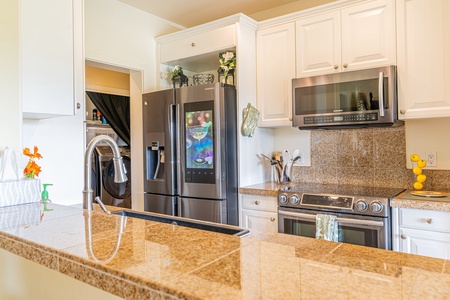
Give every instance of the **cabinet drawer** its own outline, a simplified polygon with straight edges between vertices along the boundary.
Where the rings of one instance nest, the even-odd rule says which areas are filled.
[[[229,48],[235,46],[235,26],[234,24],[227,26],[189,36],[180,38],[173,41],[161,43],[160,46],[160,62],[164,63],[184,58],[220,50]]]
[[[450,212],[432,211],[428,210],[408,209],[400,209],[400,227],[405,227],[432,231],[436,231],[450,233]]]
[[[242,207],[245,209],[259,210],[273,212],[277,212],[277,201],[276,197],[261,196],[251,195],[242,195]]]
[[[241,225],[245,228],[259,230],[267,232],[274,232],[274,233],[278,232],[278,218],[277,213],[273,212],[269,212],[253,210],[248,210],[242,209],[242,221]]]

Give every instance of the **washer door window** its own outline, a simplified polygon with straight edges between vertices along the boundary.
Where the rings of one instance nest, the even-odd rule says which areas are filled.
[[[102,177],[102,181],[105,189],[112,197],[120,199],[125,199],[131,195],[131,161],[129,157],[124,156],[123,161],[128,179],[125,183],[118,183],[114,182],[114,177],[115,173],[113,159],[110,160],[104,170]]]

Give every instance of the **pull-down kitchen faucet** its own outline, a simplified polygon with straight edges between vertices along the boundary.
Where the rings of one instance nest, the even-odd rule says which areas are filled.
[[[93,211],[93,191],[91,185],[91,159],[94,149],[100,142],[104,141],[112,148],[114,157],[113,159],[115,175],[114,178],[114,182],[118,183],[122,183],[127,181],[126,171],[123,162],[117,143],[110,137],[106,135],[99,135],[91,140],[87,147],[85,154],[84,161],[84,179],[83,202],[83,208],[89,211]],[[96,200],[100,205],[103,210],[108,213],[108,212],[101,201],[99,197],[96,197]]]

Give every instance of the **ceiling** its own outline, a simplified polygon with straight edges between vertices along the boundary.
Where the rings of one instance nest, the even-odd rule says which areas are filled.
[[[188,28],[238,13],[243,13],[253,18],[258,21],[288,13],[292,11],[300,10],[334,1],[335,0],[228,0],[224,1],[210,0],[118,0],[121,2],[165,19],[175,24]]]

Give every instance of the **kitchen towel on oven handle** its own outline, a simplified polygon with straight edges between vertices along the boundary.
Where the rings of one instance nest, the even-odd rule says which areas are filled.
[[[336,216],[332,215],[321,214],[317,214],[316,217],[316,239],[323,240],[338,242],[338,224],[336,220]]]

